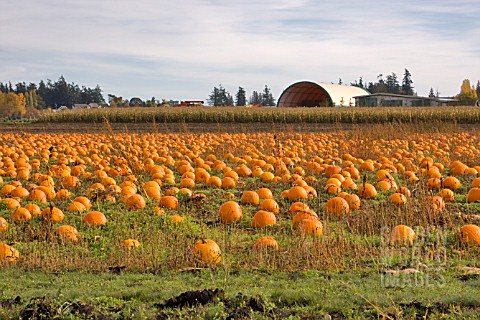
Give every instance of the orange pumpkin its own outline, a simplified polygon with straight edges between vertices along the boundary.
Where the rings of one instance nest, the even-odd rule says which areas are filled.
[[[326,206],[326,212],[333,215],[340,216],[345,215],[349,213],[349,207],[348,202],[344,199],[340,197],[335,197],[327,201]]]
[[[273,212],[274,214],[278,214],[280,210],[280,208],[277,202],[273,199],[264,199],[260,204],[260,208],[267,211]]]
[[[8,222],[2,217],[0,217],[0,232],[4,232],[8,230]]]
[[[459,237],[461,242],[470,245],[480,245],[480,227],[476,225],[470,224],[462,226],[458,234]]]
[[[305,235],[312,236],[319,236],[323,235],[323,226],[321,222],[317,219],[312,218],[308,218],[300,221],[299,225],[299,229],[300,233]]]
[[[219,215],[221,219],[222,223],[226,224],[235,222],[241,219],[243,215],[242,209],[238,203],[234,201],[228,201],[226,202],[220,206],[219,211]]]
[[[195,258],[200,262],[206,264],[211,265],[215,265],[221,263],[221,252],[220,248],[216,242],[210,239],[201,239],[196,242],[192,250]]]
[[[12,212],[11,216],[12,220],[17,221],[28,221],[32,219],[32,215],[31,214],[26,208],[19,207],[14,211]]]
[[[107,220],[104,214],[98,211],[92,211],[88,213],[87,213],[82,220],[82,223],[87,225],[90,226],[102,226],[106,224]]]
[[[245,191],[242,195],[241,199],[241,203],[244,204],[258,205],[260,200],[259,196],[256,191]]]
[[[290,201],[297,201],[301,199],[307,199],[308,197],[308,193],[305,189],[300,186],[296,186],[289,189],[287,196]]]
[[[252,227],[255,228],[262,228],[268,226],[272,226],[276,224],[276,218],[274,213],[269,211],[261,210],[256,212],[252,220]]]
[[[131,249],[139,248],[141,245],[139,241],[135,239],[126,239],[121,242],[121,247],[125,248],[130,250]]]
[[[62,221],[64,219],[64,215],[62,211],[58,208],[54,207],[49,207],[43,210],[42,211],[42,217],[47,220],[51,221],[58,222]]]
[[[173,209],[177,208],[178,204],[178,199],[174,196],[169,195],[171,196],[166,195],[161,197],[159,202],[159,206],[165,208],[169,209]]]
[[[279,247],[277,241],[272,237],[268,236],[264,236],[256,240],[253,246],[255,250],[268,249],[278,250]]]
[[[390,234],[390,242],[393,244],[404,246],[408,245],[412,245],[416,235],[413,229],[407,226],[403,225],[399,225],[395,227],[394,227]]]
[[[77,242],[78,240],[78,231],[75,227],[68,225],[64,225],[59,227],[55,230],[55,233],[61,237],[61,238],[69,240],[73,242]]]
[[[125,204],[126,208],[130,210],[135,210],[144,209],[146,205],[145,199],[139,194],[134,194],[127,198]]]

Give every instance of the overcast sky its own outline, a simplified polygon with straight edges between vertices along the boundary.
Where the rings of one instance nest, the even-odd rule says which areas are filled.
[[[414,86],[419,95],[427,95],[431,86],[443,96],[458,94],[463,79],[470,79],[473,85],[480,77],[480,6],[478,0],[404,0],[400,1],[370,0],[364,1],[252,0],[22,0],[2,0],[0,12],[0,82],[38,82],[42,79],[56,80],[62,75],[70,82],[91,87],[100,84],[105,96],[110,93],[127,98],[133,97],[182,100],[207,98],[213,87],[221,84],[234,96],[239,86],[245,87],[248,97],[253,90],[261,91],[268,84],[276,99],[287,86],[297,81],[337,82],[340,77],[345,84],[362,78],[367,82],[376,80],[378,74],[396,73],[401,81],[405,67],[411,72]]]

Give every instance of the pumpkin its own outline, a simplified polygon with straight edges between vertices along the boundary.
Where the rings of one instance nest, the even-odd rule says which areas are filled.
[[[125,248],[130,250],[131,249],[139,248],[141,245],[139,241],[135,239],[126,239],[121,242],[121,247]]]
[[[160,198],[159,205],[160,207],[169,209],[173,209],[177,208],[178,204],[178,200],[175,196],[169,195],[165,195],[167,196],[163,196]]]
[[[125,204],[126,208],[130,210],[135,210],[144,209],[146,205],[145,199],[139,194],[134,194],[127,198]]]
[[[87,213],[82,220],[82,223],[87,225],[90,226],[102,226],[106,224],[107,220],[105,216],[102,212],[96,211],[92,211],[88,213]]]
[[[439,194],[443,199],[446,202],[453,202],[455,201],[455,197],[454,192],[450,189],[442,189],[439,193]]]
[[[263,210],[269,211],[275,213],[273,214],[278,214],[280,210],[280,208],[277,202],[273,199],[264,199],[260,204],[260,208]]]
[[[199,262],[210,265],[215,265],[221,263],[221,252],[220,248],[216,242],[210,239],[202,239],[197,241],[193,247],[193,252],[194,256]]]
[[[15,199],[11,198],[6,198],[0,201],[4,204],[5,204],[6,208],[10,209],[14,209],[20,207],[20,203]]]
[[[346,200],[342,198],[337,196],[327,201],[326,206],[326,211],[328,214],[332,214],[338,216],[340,216],[348,214],[349,210],[349,206],[347,201]]]
[[[0,260],[9,261],[7,262],[12,262],[16,261],[19,257],[20,255],[18,251],[14,248],[4,243],[0,243]]]
[[[272,226],[276,224],[276,218],[274,213],[272,212],[267,211],[263,210],[258,210],[255,214],[252,220],[252,227],[255,228],[262,228],[268,226]]]
[[[407,203],[407,199],[405,195],[401,193],[394,193],[389,197],[389,201],[395,204],[397,204],[402,205]]]
[[[222,187],[222,181],[219,177],[215,176],[211,176],[207,181],[206,183],[208,187],[213,188],[218,188]]]
[[[227,201],[220,206],[219,211],[219,215],[221,219],[222,223],[226,224],[235,222],[241,219],[243,215],[242,209],[238,203],[234,201]]]
[[[67,211],[72,212],[82,212],[88,209],[82,204],[83,203],[76,201],[74,201],[68,205],[67,210]]]
[[[74,202],[78,202],[82,203],[85,207],[86,209],[90,209],[92,207],[92,203],[91,202],[87,197],[83,196],[79,196],[73,199]]]
[[[287,196],[290,201],[297,201],[301,199],[306,199],[308,198],[308,194],[307,190],[306,190],[300,186],[295,186],[288,190],[288,192]]]
[[[461,242],[470,245],[480,245],[480,227],[476,225],[470,224],[462,226],[458,234],[459,237]]]
[[[25,205],[25,209],[27,209],[33,217],[34,216],[39,216],[41,215],[41,211],[40,207],[36,204],[32,203],[29,203]]]
[[[265,183],[269,183],[273,181],[275,177],[275,175],[271,172],[263,172],[260,176],[261,181]]]
[[[175,224],[176,223],[180,223],[184,221],[184,218],[181,216],[177,215],[174,215],[170,216],[170,218],[171,222]]]
[[[458,178],[451,176],[447,177],[443,180],[443,187],[451,190],[455,190],[461,187],[461,184]]]
[[[42,210],[42,217],[46,220],[50,221],[59,222],[63,220],[64,219],[64,215],[62,211],[59,208],[55,207],[49,207]]]
[[[74,176],[67,176],[63,178],[61,184],[64,188],[69,189],[74,189],[79,187],[80,185],[80,181],[78,177]]]
[[[307,211],[310,209],[309,207],[306,203],[300,202],[294,202],[289,208],[289,213],[293,215],[300,211]]]
[[[73,242],[77,242],[78,240],[78,231],[75,227],[68,225],[64,225],[59,227],[54,232],[62,238]]]
[[[377,192],[376,188],[372,185],[368,183],[363,183],[359,189],[358,190],[358,194],[361,198],[368,199],[376,198]]]
[[[298,228],[299,225],[302,220],[307,219],[317,219],[318,221],[318,216],[313,210],[310,210],[306,211],[300,211],[295,214],[292,220],[292,223],[294,228]]]
[[[307,218],[301,220],[298,228],[301,234],[307,235],[310,236],[319,236],[323,235],[323,227],[322,223],[318,219],[312,218]]]
[[[268,188],[261,188],[256,191],[259,197],[259,199],[272,199],[273,197],[272,191]]]
[[[19,186],[12,190],[11,194],[13,197],[20,198],[26,198],[29,196],[30,192],[25,188],[21,186]]]
[[[345,199],[348,204],[349,208],[349,210],[356,210],[360,208],[361,202],[359,197],[355,194],[347,194],[341,198]]]
[[[480,187],[474,187],[469,190],[467,197],[467,202],[471,203],[472,202],[480,202]]]
[[[390,243],[397,245],[405,246],[408,245],[412,245],[416,235],[413,229],[407,226],[403,225],[399,225],[395,227],[391,230],[390,237]]]
[[[241,203],[244,204],[258,205],[260,200],[259,196],[256,191],[245,191],[242,195],[241,199]]]
[[[236,182],[234,178],[230,177],[225,177],[222,179],[221,188],[224,189],[228,189],[235,188],[236,184]]]
[[[8,230],[8,222],[2,217],[0,217],[0,232],[4,232]]]
[[[256,240],[253,246],[255,250],[268,249],[278,250],[279,247],[277,241],[272,237],[268,236],[264,236]]]
[[[28,221],[32,219],[32,216],[28,209],[22,207],[18,207],[13,211],[11,215],[11,219],[15,221]]]

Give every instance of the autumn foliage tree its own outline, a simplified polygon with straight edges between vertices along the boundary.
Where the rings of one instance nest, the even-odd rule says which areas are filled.
[[[12,92],[6,93],[0,92],[0,117],[21,116],[26,113],[26,101],[25,97],[22,93],[18,94]]]
[[[470,81],[469,79],[466,79],[462,82],[460,94],[456,97],[460,100],[468,100],[475,99],[478,97],[477,92],[475,86],[471,86]]]

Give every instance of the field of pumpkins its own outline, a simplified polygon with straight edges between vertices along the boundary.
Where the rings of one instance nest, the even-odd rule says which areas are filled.
[[[445,258],[442,268],[473,264],[478,257],[480,241],[480,138],[478,132],[424,133],[411,132],[408,136],[388,139],[345,132],[296,133],[292,132],[251,133],[172,134],[157,133],[65,134],[0,134],[0,267],[51,270],[105,270],[117,266],[140,272],[198,268],[263,269],[288,271],[321,270],[376,270],[418,268],[418,264],[401,265],[395,257],[402,250],[422,252],[419,263],[425,268],[439,261],[431,258],[441,248]]]

